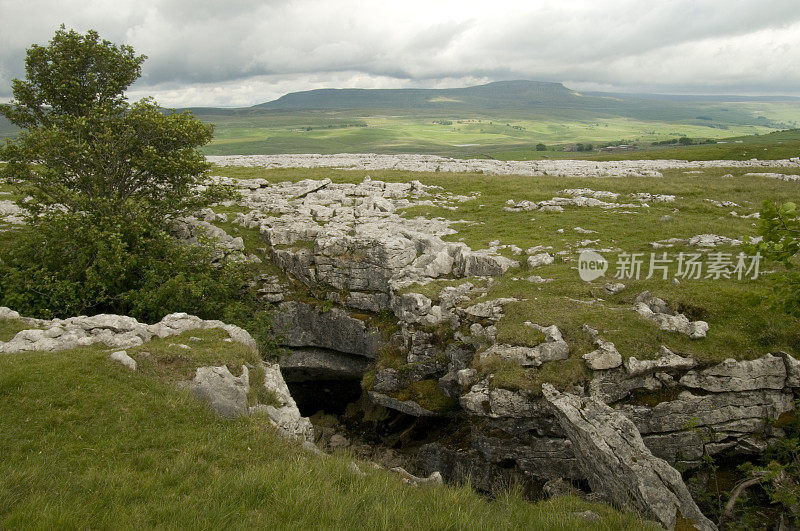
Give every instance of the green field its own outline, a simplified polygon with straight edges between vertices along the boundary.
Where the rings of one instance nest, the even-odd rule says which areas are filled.
[[[684,136],[717,139],[734,136],[770,133],[776,129],[752,125],[733,125],[726,129],[690,124],[645,121],[618,117],[599,117],[583,120],[562,120],[542,118],[519,119],[475,115],[449,120],[452,124],[442,125],[434,122],[445,120],[431,116],[404,116],[384,114],[367,114],[350,111],[341,111],[318,116],[308,111],[294,112],[279,111],[274,114],[268,113],[245,116],[211,116],[198,113],[198,117],[215,125],[215,139],[203,152],[214,155],[237,154],[316,153],[364,152],[385,153],[426,153],[470,158],[500,155],[510,152],[548,154],[534,151],[536,144],[543,143],[551,147],[572,143],[608,144],[623,141],[645,143]]]
[[[458,89],[420,90],[318,90],[288,94],[282,98],[246,109],[191,109],[197,117],[216,126],[216,138],[204,151],[209,154],[337,153],[341,152],[424,153],[470,158],[488,157],[525,159],[548,157],[575,157],[598,156],[598,152],[564,152],[563,147],[573,144],[591,144],[596,149],[604,145],[624,143],[648,148],[652,143],[684,137],[707,141],[758,135],[797,127],[800,122],[800,98],[693,97],[605,94],[581,94],[556,83],[512,81]],[[534,150],[540,142],[549,148],[544,151]]]
[[[716,150],[680,150],[651,147],[653,143],[685,137],[705,141],[755,136],[800,126],[800,98],[705,97],[579,93],[557,83],[509,81],[459,89],[320,90],[292,93],[267,103],[241,109],[189,108],[203,122],[215,124],[215,139],[202,150],[209,155],[303,153],[423,153],[466,158],[530,159],[559,157],[580,158],[753,158],[783,158],[786,148],[772,153],[753,153],[723,144]],[[609,155],[596,151],[599,147],[623,143],[639,146],[639,152]],[[16,128],[0,117],[0,138],[16,135]],[[587,152],[564,151],[565,146],[590,143],[595,150]],[[540,143],[548,148],[542,152],[535,149]]]

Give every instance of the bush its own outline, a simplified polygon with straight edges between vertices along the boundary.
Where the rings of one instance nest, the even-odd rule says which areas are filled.
[[[48,318],[101,313],[125,314],[149,322],[157,321],[167,313],[183,311],[207,318],[219,318],[231,301],[241,298],[246,281],[244,269],[234,264],[213,265],[211,246],[194,246],[181,243],[157,226],[153,225],[145,215],[135,216],[129,212],[122,216],[94,216],[70,213],[59,213],[42,216],[35,225],[19,230],[14,244],[0,250],[0,305],[11,307],[26,315]]]
[[[800,256],[800,217],[796,203],[790,202],[779,205],[770,201],[765,201],[760,212],[759,231],[764,240],[758,244],[757,249],[765,258],[778,262],[783,265],[783,270],[773,275],[774,287],[772,302],[774,306],[789,314],[800,316],[800,271],[798,271],[798,256]]]

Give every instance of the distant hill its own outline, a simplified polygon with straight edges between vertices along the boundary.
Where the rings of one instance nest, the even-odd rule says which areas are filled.
[[[463,157],[561,157],[565,146],[597,148],[615,144],[634,144],[640,148],[654,146],[684,136],[708,142],[729,138],[757,135],[800,127],[800,97],[754,97],[730,95],[679,95],[579,92],[559,83],[515,79],[462,88],[432,89],[321,89],[289,93],[274,100],[249,107],[237,108],[192,107],[187,109],[204,122],[216,125],[213,143],[202,148],[205,154],[335,153],[425,153]],[[0,117],[0,138],[17,135],[17,129]],[[788,146],[781,143],[782,154]]]
[[[578,105],[582,97],[576,92],[567,88],[563,84],[532,81],[501,81],[473,87],[446,89],[321,89],[291,93],[269,102],[254,106],[260,109],[291,110],[397,109],[402,110],[434,110],[464,108],[490,110],[527,109],[544,106],[567,106]]]
[[[373,112],[377,110],[399,111],[403,114],[457,116],[474,113],[490,117],[550,118],[556,120],[582,120],[603,117],[620,117],[632,119],[686,123],[698,123],[711,121],[722,124],[748,125],[782,129],[790,125],[755,115],[737,106],[727,107],[718,105],[723,102],[791,102],[800,105],[800,98],[785,97],[710,96],[603,93],[599,92],[581,93],[570,89],[559,83],[520,80],[494,82],[478,86],[448,89],[320,89],[290,93],[277,99],[247,108],[248,112],[279,111],[289,112],[348,111],[362,110]],[[196,109],[201,114],[214,114],[219,111],[211,109]]]

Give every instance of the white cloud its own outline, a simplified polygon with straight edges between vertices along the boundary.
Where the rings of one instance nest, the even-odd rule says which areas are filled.
[[[166,105],[247,105],[269,100],[288,91],[324,87],[464,86],[479,80],[520,79],[573,82],[577,88],[593,86],[647,91],[797,93],[800,86],[800,11],[795,0],[635,0],[441,1],[285,0],[263,1],[126,0],[111,2],[75,0],[0,1],[0,97],[10,95],[9,78],[23,76],[24,49],[32,42],[45,42],[61,22],[82,31],[93,27],[111,41],[127,43],[150,58],[130,95],[151,94]]]

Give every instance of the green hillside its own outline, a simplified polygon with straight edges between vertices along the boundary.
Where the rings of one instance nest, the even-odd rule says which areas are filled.
[[[354,474],[347,454],[320,458],[279,437],[260,417],[228,421],[216,416],[201,403],[145,370],[132,372],[107,359],[107,349],[83,348],[64,352],[38,352],[0,355],[0,528],[205,529],[506,529],[629,529],[654,527],[632,515],[567,497],[532,504],[511,493],[487,500],[467,487],[416,488],[405,486],[395,474],[360,463],[364,476]],[[0,320],[0,340],[7,340],[19,327],[14,322]],[[596,521],[580,517],[587,509],[596,512]],[[195,351],[180,351],[182,360],[195,356]],[[225,345],[208,343],[208,353]]]
[[[202,120],[216,125],[215,141],[204,149],[207,154],[336,153],[342,152],[423,153],[460,157],[531,158],[581,155],[563,151],[564,146],[577,143],[592,144],[592,148],[617,143],[632,143],[641,146],[682,137],[717,140],[733,137],[759,135],[799,126],[800,122],[800,98],[768,98],[605,94],[576,92],[561,84],[530,81],[509,81],[456,89],[323,89],[293,93],[253,107],[240,109],[195,108],[189,109]],[[545,152],[535,150],[537,144],[546,144]]]
[[[800,126],[800,98],[723,96],[680,96],[639,94],[579,93],[560,84],[529,81],[508,81],[455,89],[324,89],[290,93],[275,100],[247,108],[188,108],[202,121],[215,124],[215,138],[203,151],[209,155],[301,153],[422,153],[468,158],[530,159],[547,157],[594,158],[695,158],[777,158],[800,155],[784,146],[774,152],[751,154],[732,145],[729,149],[676,149],[672,146],[650,147],[654,143],[687,137],[708,141],[749,138]],[[621,143],[633,144],[648,151],[609,155],[596,152],[598,147]],[[16,128],[0,117],[0,138],[16,135]],[[564,151],[565,146],[577,144],[592,145],[591,153]],[[537,143],[546,145],[545,150],[536,150]]]

